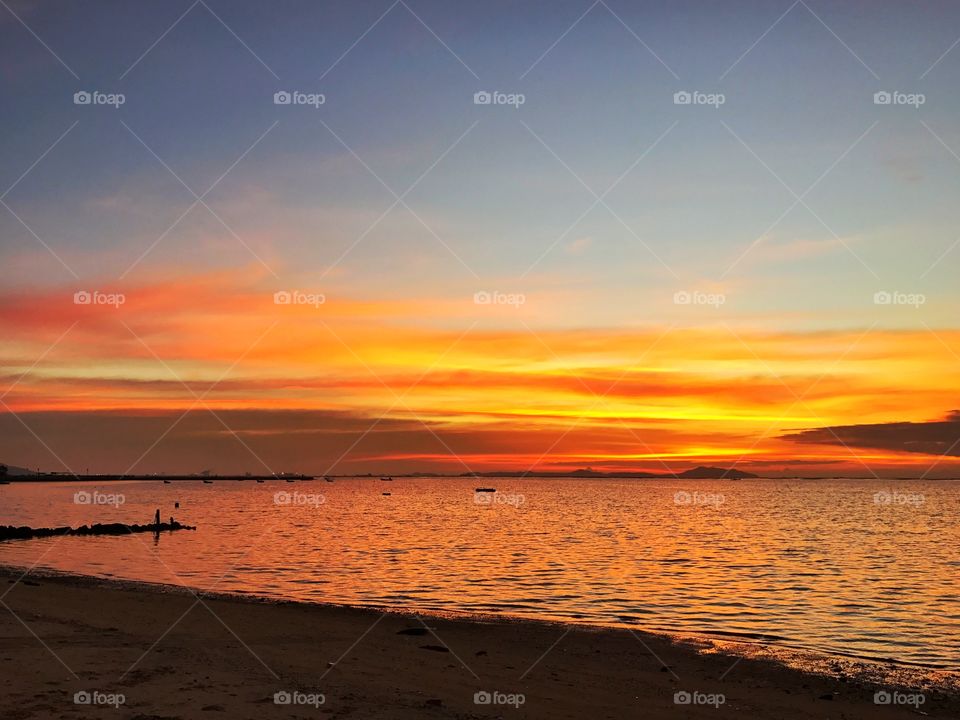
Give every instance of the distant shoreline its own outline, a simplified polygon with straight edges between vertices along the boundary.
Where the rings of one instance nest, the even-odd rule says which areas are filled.
[[[66,482],[103,482],[126,481],[211,481],[219,480],[224,481],[307,481],[316,480],[315,476],[298,474],[270,475],[154,475],[82,474],[47,474],[33,475],[12,475],[4,476],[2,480],[11,483]]]
[[[729,481],[750,480],[798,480],[802,481],[821,480],[857,480],[878,482],[917,481],[950,481],[960,479],[956,477],[888,477],[827,475],[823,476],[784,476],[776,477],[752,475],[748,477],[713,475],[694,476],[681,474],[619,473],[606,474],[534,473],[518,471],[487,473],[465,474],[419,473],[405,474],[396,473],[319,475],[293,474],[279,476],[265,475],[163,475],[153,474],[131,475],[105,474],[53,474],[49,473],[8,475],[0,478],[0,484],[60,482],[74,482],[167,481],[174,482],[223,481],[268,481],[272,482],[321,480],[325,477],[335,479],[368,479],[377,480],[382,476],[397,479],[514,479],[631,480],[725,480]]]

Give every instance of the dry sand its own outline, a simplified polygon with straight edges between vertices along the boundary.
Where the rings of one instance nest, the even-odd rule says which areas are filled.
[[[914,707],[875,705],[873,694],[882,688],[851,674],[857,668],[831,660],[824,666],[831,674],[809,674],[769,660],[698,651],[696,644],[628,630],[583,628],[536,622],[484,621],[382,613],[373,610],[261,601],[219,596],[198,598],[188,590],[32,573],[0,568],[0,664],[3,680],[0,715],[5,720],[33,718],[117,718],[147,720],[186,718],[635,718],[849,718],[917,718]],[[960,696],[928,687],[918,715],[960,719]],[[74,704],[75,692],[97,694],[97,702],[123,701],[119,708]],[[725,699],[721,705],[675,704],[676,692],[700,693],[698,701]],[[309,705],[278,705],[273,701],[277,692],[295,694]],[[523,704],[476,704],[476,692],[500,693],[496,700]]]

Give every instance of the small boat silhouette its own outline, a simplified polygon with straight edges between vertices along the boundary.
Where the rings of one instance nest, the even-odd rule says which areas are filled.
[[[393,481],[393,478],[391,477],[381,477],[380,480],[383,481]]]
[[[163,483],[166,484],[171,484],[171,481],[169,480],[164,480]]]
[[[391,496],[391,493],[389,492],[383,492],[382,495],[385,496]]]
[[[202,482],[205,484],[213,484],[213,481],[211,480],[204,479]]]
[[[496,492],[496,488],[480,487],[476,488],[475,487],[475,492],[480,493],[492,493]]]
[[[295,481],[295,480],[291,478],[287,478],[286,481],[286,482],[290,483],[294,483]]]
[[[265,481],[262,479],[256,479],[256,482],[260,484],[264,483]]]
[[[324,479],[325,481],[330,483],[334,482],[332,478],[328,476],[325,476]]]

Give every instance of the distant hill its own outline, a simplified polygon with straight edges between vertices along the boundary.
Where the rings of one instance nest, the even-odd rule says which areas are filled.
[[[504,471],[462,473],[463,477],[509,478],[518,477],[555,478],[568,477],[597,478],[641,479],[668,478],[695,479],[736,479],[757,478],[758,476],[751,473],[730,468],[701,466],[677,473],[660,473],[621,471],[607,472],[596,471],[591,468],[581,469],[570,472]]]
[[[732,468],[728,469],[715,467],[704,466],[700,466],[680,473],[676,477],[688,479],[733,479],[756,478],[759,476],[748,472],[740,471]]]
[[[4,463],[0,463],[0,465],[5,465],[7,468],[7,475],[12,476],[35,475],[36,471],[11,465]]]

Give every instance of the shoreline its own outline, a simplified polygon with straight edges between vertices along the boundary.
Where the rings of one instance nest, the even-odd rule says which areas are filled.
[[[202,587],[102,575],[91,575],[44,566],[27,567],[0,563],[0,579],[8,574],[28,573],[33,576],[60,579],[78,584],[89,583],[157,593],[173,593],[221,600],[314,608],[345,609],[405,616],[418,615],[479,624],[494,623],[528,623],[563,629],[628,631],[668,639],[675,643],[700,648],[707,647],[734,657],[765,657],[806,672],[816,672],[815,667],[826,667],[833,663],[847,663],[846,674],[877,679],[907,675],[918,679],[941,675],[945,677],[944,689],[960,694],[960,668],[954,669],[945,664],[925,664],[896,659],[845,653],[795,644],[787,637],[718,631],[673,630],[626,621],[604,623],[544,615],[534,617],[503,612],[483,612],[464,610],[394,606],[300,599],[236,590],[206,591]]]
[[[960,717],[956,674],[898,666],[892,676],[876,677],[879,664],[825,657],[786,661],[775,646],[722,639],[661,634],[642,630],[496,616],[427,613],[283,600],[243,593],[205,593],[188,587],[72,574],[55,570],[0,566],[5,604],[38,635],[42,643],[7,611],[0,627],[5,637],[2,661],[12,661],[17,679],[3,709],[5,717],[39,718],[28,707],[49,694],[45,712],[74,710],[73,704],[53,705],[55,685],[60,702],[66,703],[64,691],[117,689],[149,717],[211,717],[204,707],[230,708],[230,717],[257,717],[291,710],[272,703],[273,693],[313,688],[326,696],[320,711],[338,717],[611,717],[635,717],[640,710],[648,717],[732,717],[741,715],[810,718],[841,713],[850,718],[915,716],[914,706],[875,705],[874,692],[924,694],[921,711],[932,717]],[[475,705],[472,694],[486,691],[525,696],[520,707]],[[673,701],[677,691],[725,698],[719,706],[681,706]],[[190,680],[198,673],[217,680],[198,687]],[[92,662],[98,670],[80,672]]]

